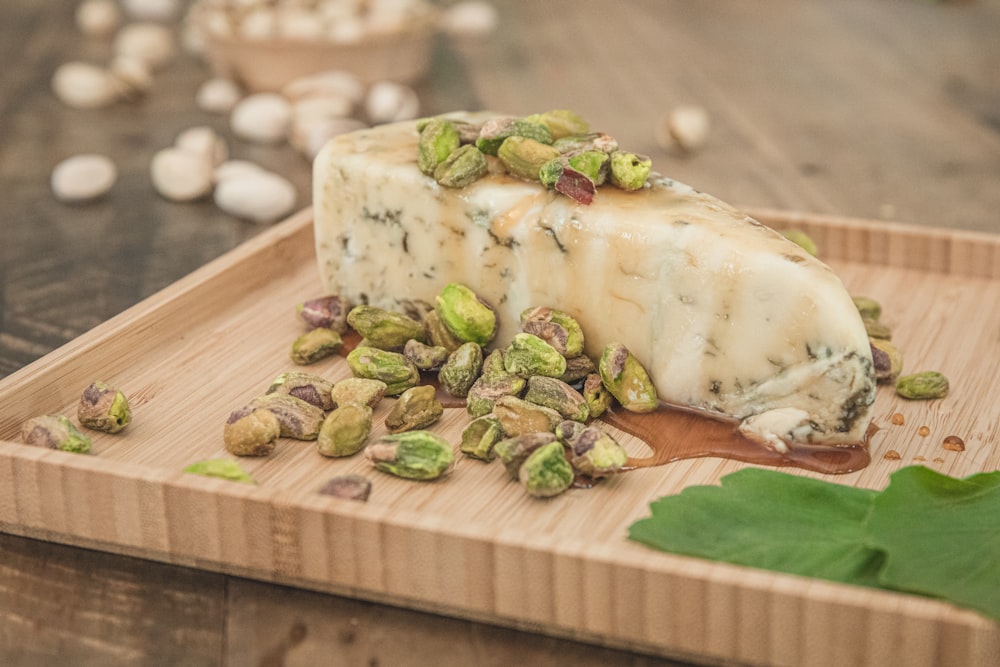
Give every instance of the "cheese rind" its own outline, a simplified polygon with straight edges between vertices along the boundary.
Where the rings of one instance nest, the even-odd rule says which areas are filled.
[[[875,388],[867,332],[849,295],[833,271],[787,239],[717,199],[663,176],[653,176],[644,189],[631,193],[604,186],[587,206],[533,183],[505,175],[490,175],[462,189],[444,188],[416,168],[417,127],[411,122],[383,126],[337,137],[327,144],[314,161],[314,206],[316,250],[324,288],[349,299],[395,309],[427,306],[447,282],[466,283],[498,311],[500,323],[496,343],[505,344],[519,329],[519,313],[530,306],[554,306],[576,317],[584,329],[587,353],[595,359],[608,342],[622,342],[645,365],[663,402],[742,420],[744,433],[780,450],[782,441],[836,444],[862,441]]]

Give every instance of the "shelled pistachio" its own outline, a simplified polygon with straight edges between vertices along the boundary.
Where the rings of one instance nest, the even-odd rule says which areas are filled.
[[[132,421],[132,414],[127,398],[122,391],[101,381],[94,381],[83,392],[78,407],[77,416],[82,426],[92,429],[109,433],[118,433]]]
[[[451,445],[441,437],[426,430],[418,430],[382,436],[371,442],[365,449],[365,455],[376,469],[407,479],[420,480],[436,479],[446,473],[454,463],[454,452]]]
[[[362,403],[346,403],[341,405],[327,415],[322,424],[317,437],[317,448],[320,454],[329,457],[341,457],[354,455],[363,449],[372,429],[372,408]]]
[[[385,425],[390,433],[397,433],[426,428],[438,421],[443,414],[444,409],[442,403],[437,399],[435,387],[428,385],[423,385],[410,388],[403,392],[396,401],[393,407],[385,418]]]
[[[92,444],[90,437],[79,431],[69,419],[61,415],[44,415],[29,419],[22,425],[21,438],[25,444],[50,448],[68,452],[84,454],[91,452]]]

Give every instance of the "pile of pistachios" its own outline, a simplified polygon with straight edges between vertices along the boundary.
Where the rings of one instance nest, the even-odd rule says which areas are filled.
[[[77,419],[83,428],[113,434],[121,431],[132,421],[132,413],[126,396],[122,391],[102,381],[95,381],[86,387],[82,393],[77,409]],[[22,425],[21,438],[25,444],[50,448],[68,452],[86,454],[92,450],[92,441],[89,435],[80,430],[69,418],[63,415],[41,415],[28,420]]]
[[[651,158],[619,150],[618,142],[607,134],[591,132],[589,124],[577,113],[567,110],[553,110],[524,117],[500,117],[478,124],[441,116],[419,121],[418,168],[445,187],[462,188],[491,173],[506,173],[531,181],[536,181],[583,204],[591,204],[599,186],[609,183],[625,191],[639,190],[645,185],[651,169]]]

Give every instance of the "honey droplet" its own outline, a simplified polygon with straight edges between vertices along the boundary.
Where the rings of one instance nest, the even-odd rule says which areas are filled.
[[[913,460],[918,462],[922,462],[927,461],[925,457],[921,455],[917,455],[913,457]]]
[[[942,457],[935,457],[933,460],[933,462],[938,463],[944,463],[945,461],[946,460]]]
[[[886,451],[883,457],[886,460],[900,460],[901,456],[899,452],[895,450],[891,449]]]
[[[890,420],[892,424],[897,425],[904,425],[905,419],[903,414],[897,412],[892,415]]]
[[[945,437],[942,443],[942,447],[947,450],[960,452],[965,450],[965,444],[963,439],[954,435],[950,435]]]
[[[922,436],[920,437],[925,437],[930,434],[930,430],[929,427],[925,426],[921,426],[918,430],[918,435]]]

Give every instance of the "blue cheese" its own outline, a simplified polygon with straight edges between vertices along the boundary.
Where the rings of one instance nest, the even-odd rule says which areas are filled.
[[[547,305],[569,312],[579,320],[587,337],[586,352],[596,359],[607,342],[623,342],[649,370],[661,401],[739,421],[743,433],[779,451],[794,442],[833,444],[855,443],[863,440],[875,389],[870,348],[863,322],[842,283],[829,268],[774,231],[715,198],[665,177],[653,175],[644,189],[630,193],[603,186],[588,206],[540,186],[497,172],[461,189],[444,188],[418,170],[415,157],[418,134],[412,121],[342,135],[328,142],[314,162],[314,206],[316,250],[324,288],[352,300],[399,310],[426,307],[447,282],[465,283],[497,309],[501,323],[496,341],[509,341],[519,329],[519,313],[528,307]]]

